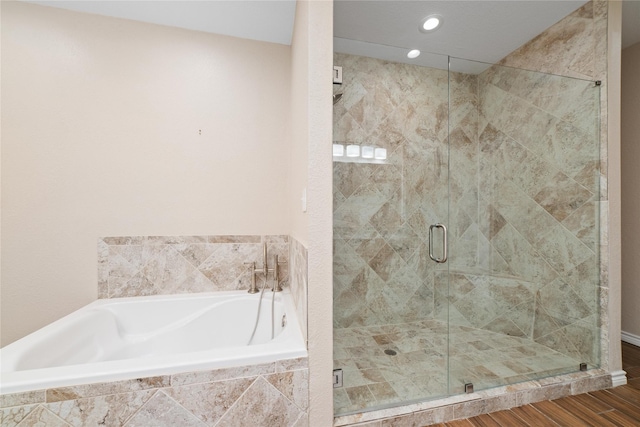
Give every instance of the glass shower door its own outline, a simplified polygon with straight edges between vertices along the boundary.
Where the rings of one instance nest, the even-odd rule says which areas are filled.
[[[334,108],[334,367],[342,376],[342,386],[334,389],[334,408],[337,415],[403,405],[448,396],[447,363],[448,338],[447,305],[436,305],[436,283],[446,291],[446,264],[437,264],[429,259],[429,225],[448,222],[447,57],[436,57],[440,69],[346,54],[334,54],[334,64],[342,67],[343,85],[333,87],[336,94]],[[432,230],[434,243],[441,245],[442,235],[440,228]],[[441,258],[443,247],[431,247],[434,255]],[[403,49],[398,49],[400,58],[406,56]]]
[[[449,365],[451,394],[463,393],[468,383],[476,390],[596,367],[599,363],[598,293],[599,275],[599,85],[595,82],[451,58],[449,73],[450,218],[448,238],[449,246],[449,293],[447,299],[450,329]]]
[[[335,414],[343,415],[407,404],[599,366],[599,86],[594,82],[445,57],[435,66],[422,66],[347,54],[334,54],[334,64],[343,67],[343,85],[334,87],[334,132],[334,368],[343,381],[334,390]]]

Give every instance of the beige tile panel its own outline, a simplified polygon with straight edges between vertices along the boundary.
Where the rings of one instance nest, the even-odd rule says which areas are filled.
[[[176,426],[189,427],[204,427],[207,425],[199,419],[161,391],[159,391],[132,417],[122,426],[129,427],[146,427],[150,426],[159,427],[172,427]]]
[[[283,395],[297,406],[300,410],[305,411],[308,409],[309,405],[308,383],[309,379],[308,374],[309,372],[307,368],[302,370],[291,371],[267,375],[263,377]]]
[[[274,373],[276,368],[276,362],[263,364],[238,367],[226,368],[208,371],[201,371],[171,375],[171,386],[173,387],[192,384],[218,381],[232,379],[253,377],[266,374]]]
[[[40,406],[37,404],[33,404],[27,405],[16,406],[4,408],[0,410],[0,425],[10,427],[16,426],[28,416],[34,410]]]
[[[275,235],[273,236],[156,236],[106,237],[98,240],[98,293],[101,298],[216,291],[248,288],[251,278],[246,262],[256,262],[259,268],[262,263],[262,242],[267,243],[269,255],[268,265],[272,267],[274,255],[278,255],[280,260],[280,282],[284,285],[288,284],[289,236]]]
[[[46,399],[47,403],[69,400],[73,400],[107,395],[146,390],[162,388],[170,385],[170,376],[149,377],[123,381],[100,383],[67,387],[55,388],[46,390]]]
[[[282,372],[297,370],[304,369],[308,369],[308,357],[302,357],[294,359],[289,359],[277,360],[276,365],[275,372],[281,373]]]
[[[227,411],[255,380],[255,378],[246,378],[234,379],[205,383],[201,383],[185,386],[175,387],[163,390],[167,395],[208,425],[215,425]]]
[[[243,425],[285,426],[292,425],[299,419],[303,412],[293,403],[280,393],[271,384],[261,377],[259,377],[234,404],[221,419],[217,425],[221,427],[227,426],[232,427]]]
[[[46,408],[73,426],[107,425],[116,426],[122,426],[139,409],[157,393],[156,390],[128,393],[124,393],[56,402],[47,404]]]
[[[46,395],[53,400],[46,403],[26,403],[44,398],[45,391],[25,393],[4,396],[4,404],[13,405],[2,409],[0,422],[2,426],[32,425],[53,426],[90,426],[95,425],[120,426],[198,426],[213,425],[224,418],[226,425],[265,425],[304,426],[308,424],[307,409],[309,405],[307,358],[297,358],[255,367],[236,368],[205,372],[175,375],[176,383],[190,383],[186,385],[169,386],[167,377],[146,378],[138,380],[70,387],[47,390]],[[247,418],[246,411],[251,411],[253,415]]]
[[[9,407],[25,405],[37,403],[41,403],[45,402],[45,390],[37,390],[39,391],[34,391],[19,393],[0,395],[0,408],[4,408]]]
[[[29,413],[29,414],[25,419],[20,422],[19,427],[38,427],[42,426],[51,427],[68,427],[72,425],[64,421],[47,409],[42,406],[38,406],[36,409]],[[5,426],[4,422],[2,425]]]

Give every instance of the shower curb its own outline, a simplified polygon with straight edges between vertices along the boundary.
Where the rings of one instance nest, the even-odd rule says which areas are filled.
[[[517,384],[498,387],[469,394],[455,396],[393,408],[335,417],[333,427],[354,426],[380,427],[395,425],[426,425],[473,417],[479,415],[529,404],[541,401],[556,399],[573,395],[614,387],[613,376],[617,374],[608,372],[601,369],[594,369],[587,371],[574,373],[525,382]]]

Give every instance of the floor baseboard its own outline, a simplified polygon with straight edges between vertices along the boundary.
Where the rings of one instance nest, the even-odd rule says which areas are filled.
[[[629,333],[622,331],[621,334],[621,340],[630,344],[640,347],[640,336]]]
[[[626,372],[622,370],[618,370],[620,371],[615,371],[611,372],[612,384],[613,387],[615,387],[627,384],[627,381]]]

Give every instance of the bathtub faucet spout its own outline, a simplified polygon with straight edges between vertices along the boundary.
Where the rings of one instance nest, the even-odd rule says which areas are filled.
[[[278,255],[274,256],[273,268],[269,268],[268,263],[267,244],[263,242],[263,260],[261,268],[256,268],[256,262],[248,262],[244,264],[249,265],[251,273],[251,286],[248,292],[251,293],[257,293],[258,291],[256,280],[256,275],[260,274],[263,275],[266,283],[271,272],[274,282],[272,291],[277,292],[282,291],[279,278],[280,274],[280,263],[284,263],[286,261],[280,261]]]

